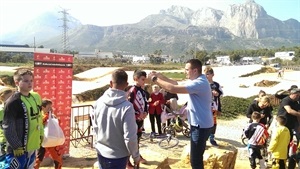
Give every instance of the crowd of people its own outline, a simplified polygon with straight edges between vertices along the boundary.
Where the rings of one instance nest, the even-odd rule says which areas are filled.
[[[300,89],[296,85],[292,85],[290,89],[286,90],[281,90],[275,93],[275,97],[280,100],[275,124],[275,128],[269,130],[270,133],[268,133],[268,128],[270,127],[273,120],[273,108],[269,96],[268,97],[264,91],[259,91],[259,97],[255,99],[248,109],[246,116],[250,119],[249,124],[244,131],[245,135],[249,140],[247,148],[249,153],[250,166],[252,169],[256,168],[256,164],[255,160],[259,158],[259,164],[261,169],[267,169],[267,163],[266,154],[262,155],[261,152],[262,149],[267,148],[268,152],[272,158],[272,168],[286,169],[294,169],[300,158],[300,145],[297,152],[290,152],[293,151],[290,146],[293,145],[296,139],[297,144],[299,143],[300,123],[299,124],[300,114]]]
[[[176,81],[168,78],[161,73],[153,71],[148,75],[143,71],[136,71],[133,77],[136,83],[135,85],[129,88],[128,92],[123,94],[134,107],[133,113],[137,124],[137,147],[139,147],[139,138],[143,130],[143,121],[148,113],[150,118],[151,130],[154,133],[163,134],[161,130],[161,122],[159,117],[162,111],[162,104],[168,104],[167,94],[163,94],[159,92],[159,87],[171,94],[188,94],[187,105],[188,114],[187,114],[191,132],[190,145],[190,164],[193,169],[204,168],[203,156],[206,146],[206,141],[209,140],[212,146],[218,146],[215,139],[215,135],[217,124],[217,117],[222,111],[220,97],[224,94],[219,83],[213,81],[214,72],[212,68],[207,66],[205,70],[202,70],[202,63],[197,59],[191,59],[186,63],[185,68],[186,77],[190,80],[184,84],[180,84]],[[288,95],[281,98],[276,121],[277,126],[272,136],[268,133],[268,129],[273,120],[273,109],[270,98],[264,91],[259,91],[259,97],[254,99],[249,106],[245,115],[249,118],[249,124],[245,130],[245,134],[249,139],[248,147],[250,166],[252,168],[256,168],[256,159],[259,159],[260,168],[266,168],[266,159],[262,156],[261,151],[262,147],[268,146],[268,153],[272,153],[272,167],[285,168],[286,161],[288,158],[289,145],[292,140],[294,132],[299,133],[298,129],[300,125],[298,123],[299,105],[300,89],[293,85],[293,88],[288,90]],[[145,81],[148,77],[152,83],[152,93],[145,89]],[[130,163],[129,157],[131,153],[128,151],[127,162],[120,168],[132,168],[135,166]],[[289,168],[299,161],[294,154],[294,156],[289,157]],[[139,160],[134,160],[134,164],[137,165],[141,162],[146,163],[148,162],[139,154]],[[97,144],[107,144],[106,139],[102,140],[98,139]],[[276,93],[277,97],[282,93]],[[157,130],[154,126],[157,125]],[[97,150],[101,153],[100,149]],[[101,112],[95,112],[96,114]],[[270,144],[267,144],[269,140]]]
[[[138,168],[140,163],[147,164],[147,160],[140,154],[139,145],[144,128],[144,121],[148,115],[151,126],[151,132],[156,135],[164,135],[162,128],[170,124],[170,120],[162,124],[161,117],[164,105],[172,110],[172,100],[178,100],[178,94],[187,94],[187,117],[190,127],[190,164],[193,169],[204,169],[203,155],[206,149],[207,139],[214,146],[219,147],[215,137],[217,126],[217,117],[222,111],[221,97],[223,93],[221,85],[213,80],[214,70],[208,66],[203,70],[201,61],[197,59],[189,59],[185,65],[185,73],[188,80],[182,85],[158,72],[154,71],[148,74],[144,71],[136,70],[133,75],[135,85],[129,86],[128,81],[128,74],[123,69],[117,69],[111,74],[110,86],[96,102],[91,117],[93,128],[96,135],[96,142],[95,146],[99,164],[99,168],[104,169],[131,169]],[[30,168],[38,168],[45,155],[45,151],[48,151],[53,159],[56,169],[62,168],[62,158],[58,147],[41,147],[44,135],[44,129],[49,113],[53,110],[51,100],[41,98],[39,94],[33,91],[33,73],[29,70],[21,69],[14,73],[14,81],[18,90],[6,88],[0,91],[0,100],[4,105],[0,110],[0,167],[17,169]],[[296,134],[297,141],[300,137],[300,105],[299,101],[300,95],[300,89],[295,85],[286,91],[278,91],[275,95],[280,101],[278,112],[274,112],[270,98],[264,91],[260,91],[258,96],[249,106],[245,116],[249,118],[249,124],[244,131],[246,136],[249,140],[247,148],[249,153],[250,168],[256,168],[256,159],[259,159],[260,168],[267,168],[266,161],[261,153],[261,149],[267,146],[268,152],[272,154],[272,167],[281,169],[285,168],[288,160],[288,169],[294,168],[300,157],[300,151],[289,156],[289,146]],[[272,130],[272,134],[267,132],[274,118],[276,121],[276,128]],[[272,117],[274,113],[278,114],[276,118]],[[146,84],[147,79],[152,85]]]

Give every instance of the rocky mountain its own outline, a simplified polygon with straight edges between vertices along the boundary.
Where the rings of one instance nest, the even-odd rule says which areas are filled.
[[[74,22],[67,22],[75,28],[69,30],[69,49],[84,52],[91,52],[97,49],[104,51],[122,51],[123,53],[138,54],[145,54],[152,53],[156,50],[161,49],[164,54],[170,54],[180,56],[190,49],[214,51],[219,50],[244,49],[271,48],[285,46],[294,46],[300,44],[300,34],[299,32],[300,24],[297,20],[293,19],[282,21],[267,14],[263,7],[251,0],[241,4],[230,5],[226,11],[222,11],[211,8],[204,8],[194,11],[188,8],[179,6],[171,6],[169,9],[161,10],[159,14],[150,15],[135,24],[131,24],[108,26],[102,27],[94,25],[83,25],[74,18]],[[34,30],[40,33],[37,37],[45,39],[42,43],[45,47],[59,49],[61,48],[61,38],[57,30],[62,21],[54,20],[47,18],[34,19],[36,25],[32,30],[28,29],[20,30],[24,33],[15,34],[15,43],[25,43],[27,39],[32,39]]]

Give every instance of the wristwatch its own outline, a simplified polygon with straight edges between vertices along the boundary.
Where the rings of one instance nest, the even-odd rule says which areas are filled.
[[[154,81],[154,84],[157,80],[157,76],[153,76],[151,79],[153,83]]]

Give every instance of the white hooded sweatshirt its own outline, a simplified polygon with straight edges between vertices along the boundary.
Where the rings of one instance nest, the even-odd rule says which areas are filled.
[[[132,104],[127,99],[127,93],[121,90],[109,88],[96,102],[93,113],[91,114],[92,122],[94,129],[97,138],[96,145],[97,152],[102,156],[108,158],[121,158],[132,155],[132,159],[139,158],[140,154],[138,149],[137,134],[137,127],[135,119],[135,112]]]

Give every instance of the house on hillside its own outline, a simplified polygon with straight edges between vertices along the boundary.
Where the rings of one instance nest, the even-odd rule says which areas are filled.
[[[295,56],[294,57],[295,53],[294,51],[288,51],[286,52],[275,52],[275,58],[279,58],[283,60],[292,60]]]

